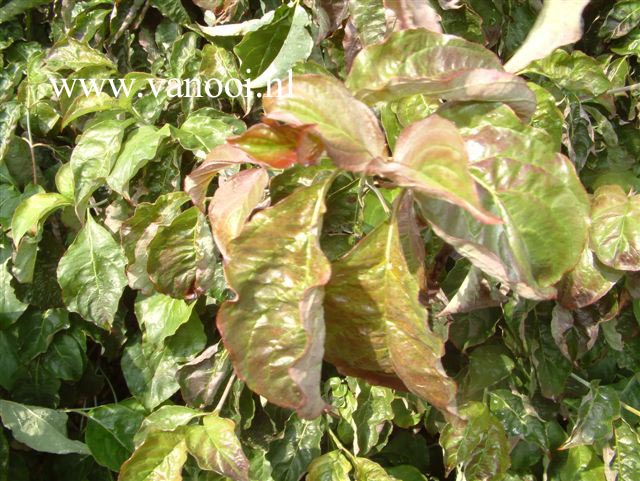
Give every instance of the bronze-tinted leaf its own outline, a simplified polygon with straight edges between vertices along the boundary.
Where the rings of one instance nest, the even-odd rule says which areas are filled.
[[[422,94],[450,101],[494,101],[508,103],[522,118],[529,118],[535,110],[535,95],[528,88],[525,81],[515,75],[504,72],[499,59],[490,51],[479,45],[454,36],[440,34],[423,29],[416,29],[392,33],[384,42],[366,47],[356,58],[345,85],[361,100],[370,105],[380,101],[389,101],[416,94]]]
[[[393,180],[398,186],[409,187],[431,196],[463,207],[481,222],[494,224],[502,222],[499,218],[484,210],[480,202],[477,185],[469,170],[469,161],[465,148],[465,141],[453,123],[438,116],[434,115],[421,121],[415,122],[402,131],[397,140],[393,162],[381,163],[379,172]]]
[[[615,269],[629,271],[640,270],[640,195],[627,195],[619,185],[607,185],[597,189],[594,195],[591,211],[592,220],[591,227],[591,246],[600,261],[604,264]]]
[[[236,371],[251,389],[276,404],[295,409],[301,417],[312,418],[320,415],[326,406],[320,395],[320,378],[325,330],[322,305],[325,285],[330,278],[330,265],[318,245],[324,207],[324,198],[332,180],[331,175],[310,186],[298,190],[276,205],[255,215],[242,232],[229,246],[229,254],[233,261],[225,265],[225,274],[230,287],[238,294],[235,300],[225,302],[218,313],[217,324]]]
[[[574,269],[566,274],[558,286],[558,302],[564,307],[568,309],[576,309],[585,307],[594,303],[601,299],[615,284],[622,277],[622,273],[616,271],[601,264],[595,256],[589,246],[586,246],[578,263]]]
[[[217,147],[209,154],[204,162],[197,167],[185,178],[184,185],[184,189],[198,208],[204,212],[204,206],[209,185],[219,171],[230,166],[245,163],[255,163],[253,159],[242,150],[229,144],[224,144]]]
[[[339,167],[356,172],[365,171],[374,160],[387,157],[385,140],[377,119],[369,108],[354,98],[339,80],[325,75],[308,74],[294,77],[292,81],[283,85],[282,91],[285,95],[264,98],[263,104],[267,117],[297,126],[315,124],[314,132],[323,140],[328,154]],[[324,102],[317,101],[325,98]]]
[[[283,169],[296,164],[311,165],[315,163],[324,150],[324,146],[318,136],[312,133],[313,125],[290,126],[281,124],[265,119],[263,123],[255,125],[238,136],[228,139],[228,143],[237,146],[257,161],[278,169]]]
[[[326,359],[345,373],[363,377],[373,382],[396,387],[402,386],[441,409],[453,411],[456,386],[443,369],[441,359],[444,353],[444,343],[429,328],[427,321],[427,309],[419,303],[420,280],[415,276],[408,261],[415,257],[409,245],[403,245],[403,240],[411,237],[410,225],[407,221],[408,212],[401,212],[366,236],[352,251],[333,265],[332,279],[328,285],[325,303],[327,328]]]
[[[208,213],[214,239],[218,248],[225,259],[229,258],[228,246],[231,241],[238,236],[251,213],[264,198],[264,192],[269,180],[268,172],[264,169],[250,169],[242,171],[228,179],[225,183],[218,187],[209,206]]]
[[[194,299],[207,290],[211,285],[215,268],[215,255],[213,239],[205,217],[196,207],[192,207],[175,218],[168,226],[161,228],[149,245],[148,252],[147,271],[151,280],[159,291],[172,297],[177,298]]]

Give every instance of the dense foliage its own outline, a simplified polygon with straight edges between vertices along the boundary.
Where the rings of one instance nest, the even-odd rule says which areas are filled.
[[[640,0],[303,0],[120,0],[0,1],[0,369],[0,481],[300,481],[445,481],[637,481],[640,477],[640,195],[639,83]],[[177,88],[152,89],[162,79],[205,80],[213,78],[233,86],[219,97],[178,95]],[[79,79],[105,80],[107,88],[84,94]],[[115,91],[108,80],[126,79],[131,91]],[[282,89],[265,96],[269,80],[282,79]],[[55,87],[65,78],[72,87],[65,92]]]

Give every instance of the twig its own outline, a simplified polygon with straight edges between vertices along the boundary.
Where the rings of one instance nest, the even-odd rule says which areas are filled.
[[[214,414],[219,414],[223,407],[230,392],[234,382],[236,378],[235,373],[232,373],[218,402],[214,410]]]

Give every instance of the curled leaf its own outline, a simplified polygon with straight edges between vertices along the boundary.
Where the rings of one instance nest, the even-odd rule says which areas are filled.
[[[332,180],[331,176],[299,190],[276,205],[255,215],[242,232],[229,246],[229,254],[233,261],[225,265],[225,274],[229,285],[237,294],[236,300],[224,302],[218,313],[217,324],[225,346],[229,351],[236,373],[254,391],[276,404],[295,409],[302,418],[313,418],[321,414],[326,405],[320,396],[320,375],[325,331],[322,303],[324,295],[324,285],[329,281],[330,267],[318,244],[324,210],[324,198]]]

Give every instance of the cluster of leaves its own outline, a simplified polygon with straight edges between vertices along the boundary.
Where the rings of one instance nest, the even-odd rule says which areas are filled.
[[[79,1],[6,0],[0,3],[0,356],[0,481],[218,481],[393,481],[458,480],[475,481],[637,481],[640,477],[640,195],[639,83],[640,0],[564,0],[341,0],[331,1],[165,0]],[[244,79],[252,88],[248,95],[179,97],[164,89],[155,93],[148,82],[169,79]],[[95,91],[87,96],[73,79],[121,79],[133,85],[129,92]],[[263,97],[269,79],[283,79],[279,93]],[[71,90],[57,93],[50,79],[70,81]]]

